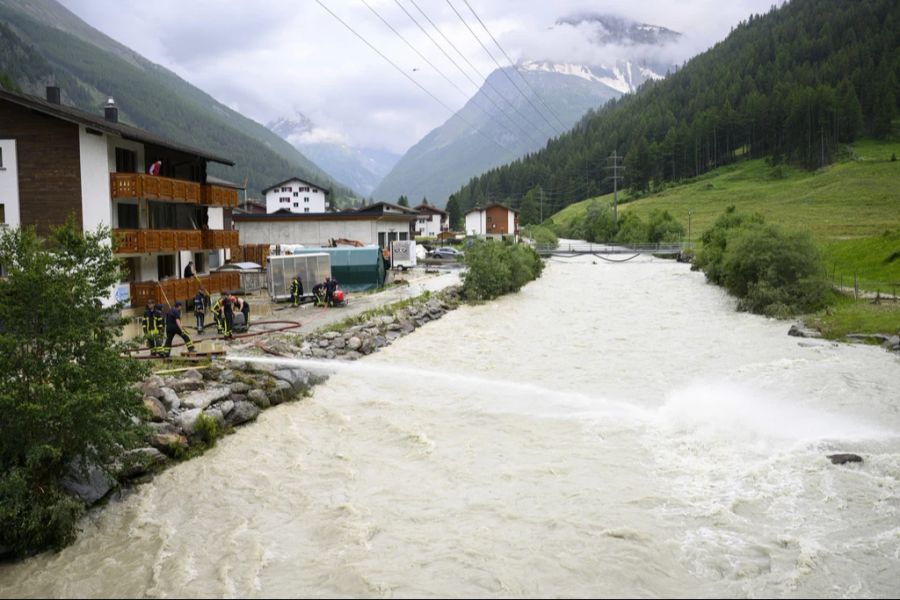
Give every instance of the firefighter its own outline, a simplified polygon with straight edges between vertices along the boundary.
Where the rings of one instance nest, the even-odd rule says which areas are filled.
[[[326,281],[326,303],[329,305],[333,305],[333,299],[334,293],[338,286],[338,283],[336,279],[327,276]]]
[[[232,339],[233,335],[234,319],[234,311],[236,306],[237,300],[235,296],[228,294],[223,304],[223,315],[225,322],[225,339]]]
[[[300,300],[303,293],[303,286],[301,277],[298,273],[292,281],[291,286],[291,297],[293,306],[296,307],[300,304]]]
[[[167,357],[170,355],[173,338],[177,335],[183,339],[186,345],[187,352],[192,353],[194,349],[194,344],[181,323],[181,308],[183,304],[180,300],[175,302],[175,305],[167,311],[165,318],[166,328],[166,341],[162,356]]]
[[[325,283],[317,283],[312,289],[316,306],[320,306],[325,304],[326,287],[327,287]]]
[[[163,354],[163,316],[161,310],[157,307],[153,298],[148,299],[146,308],[141,323],[144,336],[149,349],[151,350],[151,356],[158,356]]]
[[[249,330],[249,320],[250,306],[248,301],[244,298],[239,298],[236,305],[239,311],[243,314],[244,320],[244,326],[246,330]]]
[[[226,323],[224,311],[225,305],[229,300],[227,293],[223,291],[221,295],[213,305],[211,309],[217,329],[217,333],[221,335],[226,335]],[[230,327],[228,331],[230,334]]]

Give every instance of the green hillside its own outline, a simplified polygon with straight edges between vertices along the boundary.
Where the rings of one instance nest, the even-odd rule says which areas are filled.
[[[813,172],[783,165],[773,167],[761,159],[741,161],[630,202],[628,193],[619,194],[621,212],[633,211],[646,219],[654,209],[667,210],[687,228],[690,223],[690,236],[696,244],[702,234],[728,206],[735,205],[741,212],[758,212],[771,222],[792,230],[809,231],[822,251],[829,278],[844,275],[846,286],[851,282],[855,272],[869,289],[876,282],[900,282],[900,161],[892,161],[891,157],[900,154],[900,142],[864,140],[852,145],[848,159]],[[570,205],[548,219],[563,231],[573,223],[583,218],[591,202],[613,202],[610,194]]]
[[[108,96],[115,97],[121,120],[174,140],[231,158],[237,164],[232,168],[211,164],[211,174],[238,181],[248,177],[251,194],[295,174],[332,189],[336,199],[356,196],[352,190],[335,182],[324,172],[284,140],[261,125],[228,108],[168,70],[151,62],[85,24],[59,4],[50,0],[28,1],[0,0],[0,72],[5,72],[24,92],[42,96],[44,86],[52,82],[62,87],[64,102],[100,115],[102,104]]]

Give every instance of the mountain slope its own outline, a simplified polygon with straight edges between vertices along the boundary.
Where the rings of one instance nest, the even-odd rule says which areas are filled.
[[[230,109],[166,69],[153,63],[89,26],[53,0],[0,0],[0,20],[12,34],[3,37],[16,51],[0,55],[0,70],[8,73],[25,92],[43,96],[44,87],[51,79],[62,87],[64,101],[90,112],[98,112],[107,96],[114,97],[119,107],[121,120],[181,142],[206,149],[236,160],[234,169],[211,164],[211,173],[238,181],[248,178],[251,194],[291,175],[299,175],[333,189],[337,198],[356,195],[348,188],[336,183],[321,169],[286,142],[259,124]],[[28,73],[15,57],[24,55],[39,56],[52,69],[52,76],[43,67]]]
[[[266,127],[290,143],[301,152],[332,175],[364,195],[368,196],[399,160],[400,156],[384,150],[350,146],[332,134],[319,128],[307,117],[298,111],[293,118],[280,118],[267,124]]]
[[[432,131],[409,150],[375,190],[374,195],[379,200],[395,201],[402,193],[417,202],[423,197],[440,206],[444,205],[449,195],[471,177],[542,148],[550,137],[571,127],[589,110],[601,106],[610,99],[635,90],[647,79],[660,79],[671,65],[650,63],[640,58],[646,48],[651,46],[655,49],[677,39],[680,34],[661,27],[635,23],[607,15],[584,15],[557,21],[556,28],[577,25],[587,30],[600,55],[605,44],[617,44],[598,65],[585,65],[545,60],[525,60],[516,66],[494,71],[470,101],[444,124]],[[628,59],[614,54],[625,52],[623,44],[627,45]],[[548,112],[542,104],[547,103],[552,110]]]
[[[625,184],[638,195],[742,159],[768,157],[775,164],[786,161],[810,169],[822,167],[847,150],[845,146],[864,132],[876,137],[890,136],[900,94],[900,66],[896,32],[900,30],[900,4],[890,0],[873,0],[849,3],[838,0],[795,0],[762,16],[752,15],[724,40],[663,81],[654,82],[584,118],[572,131],[549,143],[545,149],[518,162],[505,165],[470,181],[456,195],[463,210],[488,200],[507,200],[513,203],[538,184],[549,199],[553,211],[613,187],[604,167],[614,151],[625,158]]]

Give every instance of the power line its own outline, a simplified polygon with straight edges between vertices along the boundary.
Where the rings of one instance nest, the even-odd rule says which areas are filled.
[[[487,34],[504,55],[511,66],[530,90],[535,97],[541,102],[565,130],[566,126],[557,114],[544,100],[516,68],[514,63],[507,53],[488,29],[485,24],[471,6],[467,0],[462,0]]]
[[[413,22],[443,54],[468,80],[478,91],[481,87],[446,51],[405,7],[397,0],[393,0]],[[527,130],[518,123],[485,91],[484,97],[511,123],[516,127],[530,140],[535,143],[535,139],[531,137]],[[418,10],[434,25],[424,12],[411,0]],[[543,145],[543,141],[538,141],[537,146]],[[472,97],[473,104],[478,93]],[[441,35],[444,34],[438,30]]]
[[[359,0],[374,14],[394,33],[423,60],[461,94],[464,98],[469,99],[469,95],[464,92],[460,87],[438,68],[398,31],[380,14],[370,5],[364,0]],[[518,138],[517,134],[503,125],[502,123],[498,122],[503,128],[515,138]],[[523,133],[533,144],[536,141],[522,128]],[[490,115],[475,103],[473,98],[473,104],[479,108],[490,119]],[[510,151],[514,156],[516,152]]]
[[[320,0],[315,1],[346,28],[386,61],[405,77],[446,109],[454,116],[458,118],[475,131],[497,147],[515,157],[515,153],[506,148],[493,139],[488,136],[461,116],[426,88],[412,78],[408,74],[374,46],[360,34],[331,10]]]
[[[517,106],[495,87],[487,77],[483,75],[479,69],[473,65],[465,55],[459,49],[428,16],[419,6],[415,0],[409,0],[432,26],[454,50],[472,69],[483,81],[485,85],[495,93],[498,97],[509,105],[524,122],[534,129],[539,131],[530,118],[521,112]],[[490,100],[490,95],[486,91],[486,95]]]
[[[521,94],[532,108],[548,125],[554,134],[561,134],[562,130],[557,130],[553,124],[547,118],[536,106],[531,100],[529,96],[522,91],[515,82],[495,58],[489,50],[468,24],[450,0],[445,0],[454,12],[491,59],[496,64],[499,69],[513,85],[516,90]]]

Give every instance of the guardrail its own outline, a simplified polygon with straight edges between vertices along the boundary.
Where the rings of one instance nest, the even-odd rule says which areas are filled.
[[[601,243],[577,242],[564,242],[556,245],[544,244],[537,244],[533,247],[541,255],[549,254],[678,254],[692,248],[693,244],[688,242],[645,244]]]

